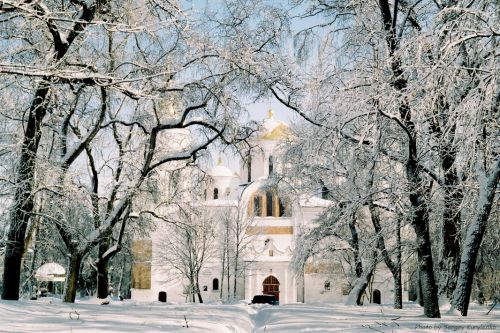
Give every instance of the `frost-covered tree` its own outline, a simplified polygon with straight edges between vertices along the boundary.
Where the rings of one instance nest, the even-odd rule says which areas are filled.
[[[468,297],[462,290],[470,290],[474,268],[473,262],[482,238],[497,184],[498,130],[492,129],[498,118],[498,63],[496,55],[498,28],[498,4],[488,1],[372,1],[295,1],[300,18],[323,17],[322,23],[302,29],[295,37],[297,55],[304,59],[309,49],[317,50],[307,64],[308,76],[301,74],[295,77],[307,78],[294,83],[290,78],[274,89],[282,102],[294,109],[307,113],[307,118],[317,126],[360,146],[377,147],[386,160],[377,166],[378,171],[389,163],[394,163],[397,171],[405,178],[405,186],[396,193],[406,220],[412,225],[416,235],[418,263],[425,315],[439,318],[437,276],[443,293],[449,295],[455,290],[454,303],[463,303]],[[432,225],[441,231],[439,270],[436,277],[432,253],[430,231]],[[376,122],[374,118],[384,118],[390,124],[384,127],[380,139],[369,132]],[[462,226],[467,220],[478,221],[469,225],[469,234],[461,245]],[[466,200],[476,202],[475,215],[464,209]],[[464,196],[464,189],[470,185],[480,190]],[[441,218],[435,221],[430,218],[432,211],[441,211]],[[325,159],[335,160],[326,154]],[[458,268],[459,256],[462,262]],[[456,289],[457,274],[459,284]]]
[[[208,261],[213,260],[216,254],[215,238],[216,234],[216,230],[214,220],[198,208],[191,206],[180,207],[175,214],[170,225],[166,226],[170,236],[163,238],[159,246],[159,258],[166,263],[165,269],[169,271],[167,274],[178,274],[183,278],[187,279],[188,283],[185,287],[185,291],[188,298],[194,303],[196,295],[199,303],[203,303],[199,281],[200,272],[205,266]]]
[[[241,30],[232,28],[241,26],[234,16],[244,12],[233,12],[230,3],[223,18],[188,10],[184,3],[148,1],[134,2],[100,1],[75,1],[2,2],[0,10],[3,42],[0,70],[7,84],[2,87],[2,103],[12,106],[1,113],[19,139],[20,158],[12,179],[12,201],[5,255],[2,298],[18,299],[20,269],[27,229],[32,220],[35,198],[48,190],[51,194],[43,197],[55,201],[72,196],[71,191],[64,193],[64,188],[85,192],[88,186],[87,196],[81,193],[77,196],[83,200],[82,207],[91,207],[96,225],[81,241],[63,224],[56,224],[62,238],[75,249],[69,252],[70,268],[68,278],[76,271],[82,255],[98,244],[104,245],[112,230],[125,216],[132,198],[142,189],[145,182],[158,167],[174,161],[194,161],[201,151],[217,139],[226,144],[236,142],[250,135],[248,129],[239,125],[236,120],[241,109],[239,98],[253,91],[262,94],[254,67],[273,63],[264,60],[276,46],[283,26],[273,25],[274,17],[266,16]],[[96,194],[94,172],[83,176],[87,158],[94,159],[95,165],[102,165],[105,160],[110,160],[115,177],[118,169],[119,149],[109,147],[107,140],[112,141],[112,128],[117,128],[117,132],[130,131],[131,137],[125,148],[122,177],[109,185],[117,191],[104,191],[98,185],[97,194],[107,193],[111,209],[103,209],[97,220],[96,206],[87,200]],[[188,129],[198,138],[183,150],[174,152],[162,150],[158,138],[175,129]],[[73,302],[76,288],[65,294],[65,300]],[[264,11],[278,13],[273,7],[258,3]],[[100,257],[109,252],[102,246]],[[66,283],[67,289],[76,284]]]

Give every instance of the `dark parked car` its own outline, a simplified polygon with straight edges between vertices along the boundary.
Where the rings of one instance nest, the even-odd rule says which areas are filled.
[[[274,295],[266,294],[268,295],[255,295],[253,298],[251,303],[254,304],[266,304],[277,305],[280,303],[279,302]]]

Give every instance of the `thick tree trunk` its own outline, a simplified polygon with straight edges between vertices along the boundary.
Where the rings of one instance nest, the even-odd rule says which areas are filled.
[[[358,306],[363,304],[362,300],[363,294],[364,294],[369,283],[374,273],[376,265],[377,256],[376,251],[370,259],[370,263],[365,267],[361,276],[356,279],[353,287],[348,296],[346,303],[348,305],[358,305]]]
[[[401,117],[410,133],[408,145],[408,159],[406,163],[406,177],[411,188],[409,196],[411,207],[410,217],[410,222],[416,234],[419,274],[422,288],[422,297],[424,305],[424,314],[430,318],[440,318],[440,314],[438,296],[438,290],[434,275],[434,271],[431,244],[429,231],[428,204],[429,197],[427,193],[431,186],[426,187],[421,177],[421,171],[418,165],[417,144],[415,136],[415,126],[411,118],[410,110],[406,104],[400,106]]]
[[[468,228],[465,240],[464,240],[457,285],[453,295],[452,305],[461,312],[462,316],[467,315],[475,269],[479,249],[484,235],[494,199],[500,176],[500,157],[495,161],[491,174],[487,179],[485,174],[480,180],[479,197],[476,206],[476,212],[475,217]]]
[[[417,235],[417,252],[418,256],[419,278],[422,288],[422,297],[425,315],[430,318],[440,318],[437,288],[434,277],[433,270],[433,264],[431,248],[428,226],[427,225],[415,224],[414,228]]]
[[[74,303],[75,301],[76,294],[81,264],[84,255],[78,254],[72,254],[69,259],[69,263],[67,269],[67,273],[64,290],[63,301],[69,303]]]
[[[110,243],[110,237],[106,237],[101,240],[98,249],[98,256],[99,260],[97,264],[97,297],[101,299],[107,298],[109,294],[109,280],[108,276],[109,272],[109,263],[110,257],[103,258],[103,255],[108,251]]]
[[[450,300],[455,289],[458,274],[460,255],[460,240],[461,212],[460,207],[463,197],[463,193],[459,188],[459,178],[454,165],[456,153],[452,147],[451,141],[448,147],[443,147],[440,152],[441,156],[441,163],[444,173],[444,213],[443,211],[442,241],[438,266],[441,273],[439,284],[439,294],[446,294]]]
[[[43,120],[47,111],[46,100],[48,95],[49,89],[45,84],[40,84],[36,91],[35,96],[30,109],[24,135],[19,164],[16,171],[17,177],[16,181],[17,187],[14,196],[14,202],[6,244],[4,264],[2,299],[11,300],[19,300],[20,275],[22,258],[25,243],[25,236],[30,216],[34,206],[34,200],[32,192],[35,181],[35,174],[36,158],[41,136],[41,128]]]
[[[419,158],[418,154],[416,129],[409,104],[406,100],[404,95],[407,87],[407,80],[405,77],[400,58],[396,55],[399,45],[399,41],[396,30],[398,7],[398,2],[394,3],[395,8],[391,11],[391,3],[387,0],[379,0],[379,5],[381,17],[386,36],[386,41],[389,51],[389,56],[393,78],[391,84],[395,90],[401,93],[401,101],[398,106],[400,117],[398,124],[402,127],[405,134],[408,138],[408,146],[406,166],[406,176],[410,187],[411,219],[411,223],[416,233],[418,248],[418,264],[420,268],[420,279],[422,283],[424,306],[424,312],[427,317],[434,318],[440,317],[437,289],[433,272],[433,265],[427,211],[426,195],[423,189],[423,184],[421,176],[421,171],[418,165]]]

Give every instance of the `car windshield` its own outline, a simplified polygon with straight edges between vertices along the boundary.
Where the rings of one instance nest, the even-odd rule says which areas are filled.
[[[258,296],[254,296],[252,303],[272,303],[276,301],[276,299],[274,295],[260,295]]]

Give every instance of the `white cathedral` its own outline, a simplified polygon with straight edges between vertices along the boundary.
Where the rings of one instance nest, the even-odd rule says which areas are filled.
[[[244,228],[239,239],[244,245],[238,259],[238,277],[224,278],[220,255],[215,254],[205,260],[201,269],[198,282],[203,301],[217,301],[229,294],[239,300],[250,301],[255,294],[274,294],[281,304],[301,302],[344,302],[349,292],[349,284],[344,273],[349,269],[340,262],[317,258],[308,261],[302,272],[298,273],[291,265],[292,254],[297,245],[298,237],[333,202],[316,196],[300,195],[294,199],[279,192],[272,173],[279,172],[283,164],[280,142],[292,133],[285,122],[275,119],[269,110],[269,117],[263,121],[262,128],[251,140],[253,148],[245,162],[241,162],[239,173],[232,171],[219,159],[216,166],[206,172],[211,179],[205,190],[204,199],[192,204],[212,216],[215,225],[228,218],[239,219],[240,226]],[[185,302],[190,300],[185,291],[190,281],[164,261],[162,242],[173,231],[160,222],[148,237],[138,237],[133,241],[132,250],[134,255],[131,296],[132,300],[147,301]],[[393,302],[392,277],[385,268],[375,273],[371,292],[375,290],[382,303]],[[189,141],[189,133],[176,131],[166,140]],[[348,244],[337,244],[340,248]],[[222,230],[220,225],[214,230]]]

